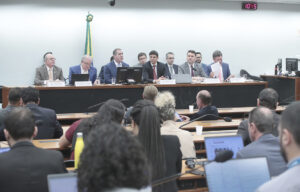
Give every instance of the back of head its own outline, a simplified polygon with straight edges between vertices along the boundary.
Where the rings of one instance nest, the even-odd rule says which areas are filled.
[[[9,95],[8,97],[10,104],[15,105],[19,104],[22,96],[22,89],[20,88],[11,88],[9,91]]]
[[[270,88],[266,88],[264,89],[260,92],[258,97],[260,106],[263,106],[268,108],[272,110],[275,110],[277,106],[278,101],[278,97],[279,97],[277,92],[274,89]]]
[[[151,101],[155,101],[154,100],[158,93],[158,89],[154,86],[152,85],[148,85],[150,86],[145,86],[144,89],[143,94],[143,98]]]
[[[24,88],[22,92],[22,99],[25,105],[26,104],[30,102],[38,103],[39,99],[39,90],[36,89],[32,87],[26,87],[28,88]]]
[[[125,107],[123,103],[118,100],[114,99],[110,99],[106,101],[99,109],[96,116],[95,117],[99,123],[108,123],[110,122],[121,123],[123,119],[125,111]]]
[[[26,108],[20,107],[21,108],[16,108],[9,112],[5,118],[4,123],[5,128],[13,139],[15,140],[24,139],[29,139],[33,136],[35,124],[35,121],[32,113],[30,110]]]
[[[274,124],[273,121],[273,114],[271,110],[265,107],[255,107],[249,114],[249,123],[254,123],[256,126],[259,132],[264,133],[271,133]]]
[[[197,97],[197,98],[201,100],[201,102],[205,105],[211,105],[211,99],[212,101],[211,94],[206,90],[202,90],[198,92]]]
[[[299,116],[300,112],[300,102],[298,101],[289,105],[283,112],[281,116],[280,126],[280,129],[286,129],[292,134],[295,141],[299,147],[300,149],[300,120]]]
[[[175,99],[174,95],[170,92],[169,91],[165,91],[165,92],[160,93],[156,96],[155,100],[155,104],[159,110],[160,114],[160,118],[161,117],[163,121],[170,120],[174,120],[175,110],[176,105],[175,103]]]
[[[87,140],[85,142],[85,146],[81,156],[78,172],[78,185],[79,191],[84,191],[88,192],[93,191],[104,191],[116,188],[131,188],[140,189],[149,185],[150,179],[150,174],[145,154],[142,147],[136,138],[116,123],[112,123],[108,124],[104,124],[101,126],[96,126],[90,133]]]

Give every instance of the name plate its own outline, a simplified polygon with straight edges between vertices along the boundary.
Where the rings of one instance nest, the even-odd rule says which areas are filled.
[[[65,86],[65,82],[63,81],[47,81],[47,86],[50,87],[64,87]]]
[[[217,78],[205,78],[203,83],[209,83],[207,84],[212,83],[212,84],[215,83],[220,83],[220,80]]]
[[[233,83],[241,83],[246,82],[246,79],[242,77],[243,78],[230,78],[230,82]]]
[[[165,80],[160,80],[158,84],[165,85],[176,84],[176,80],[174,79],[167,79]]]
[[[74,85],[77,87],[86,86],[92,86],[92,82],[90,81],[75,81]]]

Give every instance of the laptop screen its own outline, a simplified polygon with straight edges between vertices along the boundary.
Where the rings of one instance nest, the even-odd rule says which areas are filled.
[[[48,175],[48,184],[49,192],[77,192],[77,174],[75,173],[68,173],[64,174],[52,174]]]
[[[223,163],[211,162],[205,165],[206,178],[208,186],[210,192],[222,192],[226,191],[235,192],[252,192],[256,190],[259,186],[266,182],[270,180],[270,176],[267,161],[265,157],[258,157],[260,158],[238,159],[234,159],[227,161]]]
[[[217,154],[222,151],[226,150],[230,150],[233,151],[233,157],[231,158],[236,158],[236,155],[238,151],[244,147],[243,141],[241,136],[237,135],[233,136],[229,136],[213,137],[205,137],[205,146],[206,150],[207,160],[211,161],[215,159],[216,155]]]
[[[0,153],[6,152],[10,150],[10,148],[8,147],[4,147],[6,148],[0,148]]]

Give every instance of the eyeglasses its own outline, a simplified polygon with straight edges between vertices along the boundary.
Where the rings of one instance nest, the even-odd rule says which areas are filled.
[[[174,57],[169,57],[171,58],[167,58],[170,59],[174,59]]]

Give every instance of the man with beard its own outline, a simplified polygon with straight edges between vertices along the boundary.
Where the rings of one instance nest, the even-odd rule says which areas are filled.
[[[270,181],[261,186],[256,192],[284,192],[282,191],[289,192],[300,192],[300,184],[299,180],[300,174],[300,120],[299,116],[300,112],[300,102],[295,102],[288,107],[282,114],[282,118],[278,128],[279,132],[281,150],[284,158],[287,163],[288,161],[288,170],[282,174]]]

